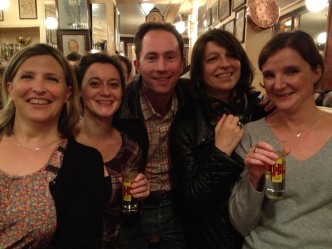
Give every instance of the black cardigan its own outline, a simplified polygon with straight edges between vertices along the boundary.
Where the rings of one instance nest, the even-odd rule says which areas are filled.
[[[47,248],[52,249],[71,249],[75,248],[80,249],[92,249],[96,248],[96,240],[101,228],[101,224],[105,197],[104,179],[103,170],[103,161],[101,155],[96,149],[80,144],[73,138],[69,138],[66,150],[64,154],[63,162],[56,178],[50,184],[50,190],[55,203],[57,215],[57,227],[51,243]]]

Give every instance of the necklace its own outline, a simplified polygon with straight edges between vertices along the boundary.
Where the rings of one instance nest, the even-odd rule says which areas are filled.
[[[312,127],[313,127],[315,123],[316,123],[318,119],[315,119],[313,123],[309,126],[301,131],[297,132],[293,132],[297,138],[300,138],[302,135],[302,133],[308,130]]]
[[[58,138],[50,143],[45,145],[41,147],[35,147],[33,148],[25,146],[18,142],[16,138],[15,134],[13,134],[14,139],[17,146],[24,149],[36,151],[39,151],[43,149],[47,148],[53,144],[54,144],[60,140],[60,138]]]

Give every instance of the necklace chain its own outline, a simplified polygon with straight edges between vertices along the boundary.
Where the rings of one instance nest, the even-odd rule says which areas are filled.
[[[18,142],[16,138],[15,134],[13,134],[16,145],[21,148],[29,150],[38,151],[39,151],[43,149],[47,148],[53,144],[59,141],[61,139],[59,138],[58,138],[55,140],[51,142],[50,143],[40,147],[35,147],[33,148],[25,146]]]
[[[296,134],[294,135],[298,138],[300,138],[302,135],[302,133],[308,130],[313,127],[315,123],[316,123],[318,119],[315,119],[313,123],[309,126],[301,131],[297,132],[291,132]]]

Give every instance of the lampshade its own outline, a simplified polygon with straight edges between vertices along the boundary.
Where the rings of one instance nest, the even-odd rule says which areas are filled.
[[[319,12],[323,10],[328,4],[328,0],[306,0],[306,6],[309,11],[314,12]]]

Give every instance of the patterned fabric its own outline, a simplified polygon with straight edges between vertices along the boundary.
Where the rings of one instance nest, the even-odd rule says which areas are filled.
[[[171,108],[169,112],[164,116],[162,116],[155,111],[151,105],[147,98],[143,93],[143,91],[140,91],[140,99],[141,107],[147,131],[149,138],[149,144],[148,161],[146,167],[145,174],[147,178],[150,182],[150,190],[155,191],[164,190],[169,191],[171,187],[169,176],[170,157],[168,147],[168,132],[175,115],[178,109],[178,101],[176,96],[174,93],[172,100]]]
[[[56,211],[54,202],[49,189],[49,183],[55,179],[58,171],[62,164],[63,156],[67,143],[67,139],[63,139],[57,148],[52,153],[47,165],[41,169],[31,174],[23,176],[15,176],[9,175],[0,170],[0,248],[44,248],[49,244],[56,229]]]
[[[112,188],[111,198],[110,198],[105,206],[104,213],[102,234],[101,234],[99,242],[99,248],[110,249],[114,249],[119,248],[118,242],[118,238],[120,218],[121,212],[122,192],[122,188],[121,184],[118,179],[121,174],[121,169],[128,164],[139,164],[141,156],[141,152],[139,147],[137,143],[126,135],[121,133],[122,140],[122,144],[120,150],[113,159],[105,163],[106,169],[110,177],[105,178],[105,181],[109,181],[108,186],[111,184]]]
[[[245,124],[250,120],[248,120],[248,115],[246,115],[246,111],[248,108],[248,102],[247,98],[245,94],[241,94],[243,95],[235,95],[230,103],[226,103],[223,101],[219,99],[212,97],[208,98],[203,101],[202,107],[206,117],[208,117],[209,122],[214,126],[216,125],[216,124],[222,116],[224,114],[231,114],[235,115],[239,117],[241,122]]]

